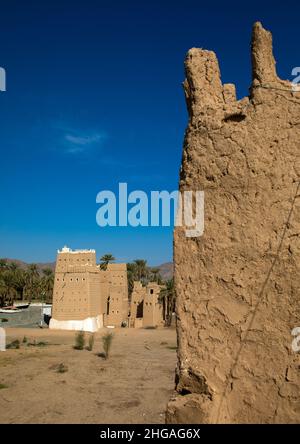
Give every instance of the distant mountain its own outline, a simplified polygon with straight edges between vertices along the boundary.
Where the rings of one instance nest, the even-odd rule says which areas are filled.
[[[44,269],[47,268],[49,268],[54,271],[55,269],[55,262],[52,262],[48,263],[35,263],[37,266],[40,272]],[[24,268],[25,269],[30,264],[23,261],[17,259],[3,258],[5,260],[9,263],[15,262],[20,268]]]
[[[163,280],[168,280],[172,278],[173,276],[173,264],[172,262],[168,262],[162,264],[157,267],[160,270],[160,274]]]
[[[172,278],[173,276],[173,263],[171,262],[167,262],[153,268],[158,268],[160,272],[160,274],[163,280],[168,280]],[[52,262],[48,263],[35,263],[38,267],[39,271],[41,271],[46,268],[51,268],[54,272],[55,268],[55,262]],[[14,262],[20,266],[20,268],[26,268],[29,264],[23,261],[17,259],[3,258],[8,262]]]

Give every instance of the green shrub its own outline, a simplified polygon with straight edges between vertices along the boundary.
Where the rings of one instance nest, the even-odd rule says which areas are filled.
[[[59,373],[64,373],[68,371],[68,367],[62,363],[61,363],[57,366],[57,370],[55,370]]]
[[[85,335],[84,331],[79,331],[75,336],[75,344],[74,349],[79,350],[83,350],[85,345]]]
[[[105,359],[108,359],[113,338],[113,333],[108,333],[102,337],[103,347],[105,355]]]
[[[7,318],[3,318],[2,317],[1,322],[5,323],[3,322],[8,322],[8,319]]]
[[[88,343],[87,350],[91,351],[93,350],[94,342],[94,334],[91,334],[89,337]]]
[[[33,341],[34,342],[29,342],[28,341],[27,346],[31,347],[29,346],[34,347],[43,347],[47,345],[48,345],[48,343],[43,341],[36,342],[35,338]]]
[[[20,347],[20,341],[17,339],[6,345],[6,349],[19,349]]]

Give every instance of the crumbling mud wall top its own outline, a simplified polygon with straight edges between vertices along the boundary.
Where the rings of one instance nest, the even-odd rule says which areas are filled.
[[[300,213],[299,209],[300,151],[300,93],[293,92],[291,83],[278,78],[272,48],[272,35],[259,23],[254,23],[252,39],[252,83],[249,97],[237,101],[233,84],[222,84],[217,58],[213,52],[194,48],[188,52],[185,62],[186,76],[184,88],[189,115],[189,122],[185,137],[180,177],[180,190],[205,190],[205,227],[203,236],[196,238],[186,238],[184,227],[176,227],[174,234],[175,284],[177,297],[178,365],[176,375],[176,396],[169,402],[166,417],[168,423],[198,423],[272,423],[300,421],[299,393],[300,389],[299,355],[292,350],[292,329],[300,325],[299,299],[300,285],[299,263],[300,251]]]

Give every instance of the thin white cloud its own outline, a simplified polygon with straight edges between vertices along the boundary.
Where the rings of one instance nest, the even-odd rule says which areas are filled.
[[[81,152],[82,152],[91,147],[101,144],[106,137],[105,133],[82,134],[78,134],[80,133],[73,131],[65,134],[64,139],[66,146],[66,151],[71,154],[75,154]]]
[[[70,134],[66,134],[64,139],[73,144],[83,146],[92,144],[98,142],[98,141],[103,139],[103,135],[99,134],[90,135],[84,136],[77,136]]]

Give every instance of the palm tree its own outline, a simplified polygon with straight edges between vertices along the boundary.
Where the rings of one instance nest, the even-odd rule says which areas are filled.
[[[133,261],[136,266],[137,275],[137,279],[140,281],[141,281],[146,278],[147,278],[148,274],[147,260],[137,259]]]
[[[17,270],[12,273],[14,273],[15,287],[16,290],[18,295],[21,300],[24,300],[24,295],[26,287],[27,281],[27,276],[26,271],[25,271],[19,267]]]
[[[13,298],[18,296],[22,298],[23,291],[25,283],[24,280],[24,272],[16,262],[12,262],[8,263],[6,259],[0,259],[0,265],[1,281],[2,279],[0,294],[1,292],[1,301],[2,306],[5,300],[9,300],[11,304]]]
[[[21,270],[20,269],[19,264],[13,261],[8,264],[8,270],[10,271],[11,275],[12,288],[11,288],[10,292],[10,296],[13,294],[16,298],[18,295],[19,287],[18,282],[18,278]]]
[[[29,296],[29,300],[31,300],[33,295],[35,294],[36,296],[37,289],[36,282],[40,276],[38,267],[36,264],[32,263],[33,264],[28,265],[27,270],[27,283],[26,287],[27,287],[30,293]]]
[[[99,259],[103,262],[100,264],[100,268],[103,270],[105,270],[107,269],[107,265],[111,262],[115,261],[115,257],[111,254],[105,254]]]
[[[176,297],[173,277],[172,279],[167,281],[164,288],[160,291],[159,300],[160,303],[163,303],[164,307],[165,315],[165,323],[166,327],[171,325],[173,312],[175,311],[175,303]]]
[[[4,305],[6,297],[6,286],[3,277],[4,272],[7,270],[7,260],[5,259],[0,259],[0,307]]]
[[[1,272],[7,269],[8,265],[7,260],[5,259],[0,259],[0,272]]]
[[[0,259],[0,306],[2,306],[6,303],[12,304],[14,299],[19,299],[24,300],[25,293],[30,301],[39,294],[43,294],[49,300],[51,300],[54,281],[54,272],[49,268],[45,268],[43,271],[43,276],[40,275],[39,269],[36,264],[30,264],[25,271],[15,262],[8,263],[5,259]]]
[[[13,261],[9,263],[8,267],[12,272],[16,272],[19,268],[19,265],[15,262]]]
[[[33,263],[32,263],[30,264],[29,264],[27,268],[28,268],[28,270],[34,277],[38,277],[39,275],[39,270],[37,264]]]
[[[2,276],[0,276],[0,307],[3,307],[5,302],[5,296],[6,288],[5,283]]]
[[[42,292],[47,296],[47,300],[51,301],[52,297],[54,282],[54,275],[53,271],[49,268],[46,268],[42,270],[42,271],[44,275],[41,280],[41,284]]]
[[[17,295],[15,278],[14,273],[10,270],[6,270],[2,275],[2,281],[4,297],[5,301],[9,303],[10,304],[12,304],[13,300],[16,296]]]
[[[152,281],[156,282],[160,284],[162,280],[160,274],[160,269],[155,267],[156,268],[151,268],[150,273],[151,271],[151,281]]]
[[[134,263],[127,263],[127,273],[128,291],[128,295],[129,301],[131,301],[131,297],[134,285],[134,281],[136,280],[136,264]]]
[[[45,268],[43,269],[42,270],[43,274],[48,277],[53,275],[53,272],[51,268]]]

